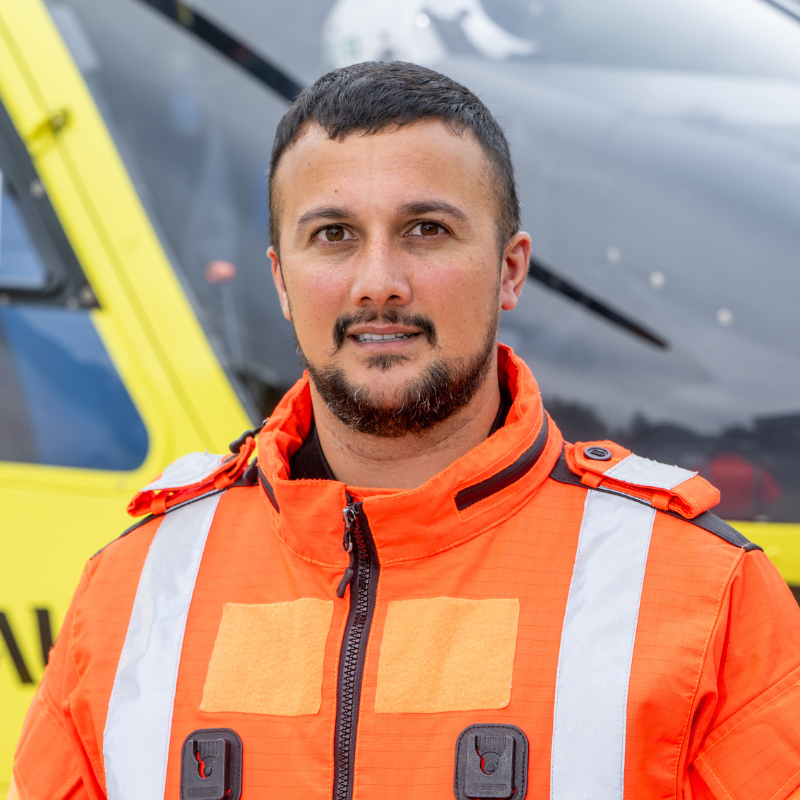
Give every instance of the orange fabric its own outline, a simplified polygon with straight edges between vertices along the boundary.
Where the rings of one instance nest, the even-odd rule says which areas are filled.
[[[538,389],[525,365],[502,349],[501,374],[514,400],[504,428],[417,490],[363,499],[381,565],[376,604],[364,665],[354,773],[354,800],[441,800],[452,796],[455,742],[461,730],[475,723],[504,723],[519,726],[530,740],[528,798],[549,798],[553,701],[561,631],[587,489],[547,479],[562,449],[561,434],[550,420],[547,444],[537,463],[516,482],[459,512],[454,495],[512,465],[533,443],[544,419]],[[244,740],[245,796],[315,799],[331,798],[339,652],[351,597],[336,598],[336,589],[348,560],[341,547],[346,486],[333,481],[288,481],[288,461],[310,428],[311,408],[307,382],[301,381],[284,399],[259,437],[259,459],[280,511],[259,486],[232,488],[222,497],[207,542],[186,627],[175,700],[165,797],[178,800],[181,743],[196,728],[231,727]],[[625,797],[640,799],[726,800],[764,796],[784,800],[800,786],[794,754],[800,750],[800,698],[792,683],[800,664],[800,610],[775,569],[761,551],[747,553],[680,518],[656,513],[638,623],[628,697]],[[22,800],[61,800],[77,790],[93,800],[103,796],[102,743],[106,709],[144,558],[159,521],[151,521],[114,543],[90,561],[25,726],[15,765],[16,784]],[[440,598],[520,601],[510,700],[504,708],[423,713],[376,713],[381,643],[391,602]],[[199,709],[224,605],[285,603],[305,598],[333,602],[333,615],[323,654],[321,704],[318,713],[291,717]]]
[[[187,487],[160,489],[162,490],[144,490],[136,494],[127,507],[127,513],[134,517],[143,516],[148,514],[163,515],[167,509],[213,490],[223,490],[233,484],[244,471],[255,448],[255,439],[249,435],[238,451],[226,457],[217,469],[202,481]]]
[[[611,477],[604,477],[607,471],[632,453],[625,448],[610,441],[600,441],[587,443],[579,442],[573,445],[567,444],[565,448],[565,455],[568,465],[572,471],[581,476],[582,483],[589,488],[603,487],[646,500],[654,507],[663,511],[675,511],[685,518],[691,519],[719,504],[720,496],[719,491],[698,474],[669,490],[638,486],[622,482]],[[610,450],[613,456],[608,461],[599,461],[588,458],[585,454],[586,449],[595,446],[601,446]]]

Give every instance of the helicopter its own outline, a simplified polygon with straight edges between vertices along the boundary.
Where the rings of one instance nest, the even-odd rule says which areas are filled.
[[[302,371],[291,328],[281,315],[268,269],[269,215],[266,175],[273,130],[293,98],[325,71],[367,59],[400,59],[426,64],[460,81],[479,95],[506,129],[517,171],[524,226],[534,238],[529,282],[517,310],[501,318],[499,338],[530,363],[549,411],[569,441],[613,438],[639,454],[700,472],[721,488],[720,514],[764,548],[791,587],[800,587],[800,339],[795,308],[800,282],[800,4],[794,0],[672,0],[654,5],[628,0],[300,0],[292,4],[246,0],[30,0],[0,6],[0,505],[5,553],[0,570],[0,690],[7,723],[0,737],[0,793],[10,774],[14,743],[85,560],[130,525],[124,509],[131,496],[174,459],[191,450],[218,451],[265,416]]]

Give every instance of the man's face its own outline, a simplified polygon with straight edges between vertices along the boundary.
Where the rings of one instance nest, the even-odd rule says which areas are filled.
[[[480,145],[469,132],[459,137],[437,121],[422,121],[376,135],[351,134],[341,141],[331,140],[315,125],[282,157],[274,183],[280,211],[280,257],[270,248],[274,276],[285,316],[291,321],[315,386],[329,404],[322,384],[333,376],[339,389],[355,395],[359,403],[397,412],[434,382],[482,382],[495,362],[494,342],[499,310],[514,308],[527,266],[529,238],[519,233],[507,245],[501,264],[497,243],[497,211],[493,179]],[[478,387],[462,387],[460,399],[450,400],[463,406]]]

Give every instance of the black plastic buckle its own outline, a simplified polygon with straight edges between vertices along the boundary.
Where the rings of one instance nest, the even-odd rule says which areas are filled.
[[[513,795],[514,800],[524,800],[527,791],[528,741],[523,731],[513,725],[485,725],[477,724],[468,727],[459,735],[456,746],[454,793],[457,800],[483,800],[492,799],[509,800]]]
[[[187,737],[182,746],[181,769],[181,800],[240,800],[241,794],[242,766],[242,741],[232,729],[197,729]]]

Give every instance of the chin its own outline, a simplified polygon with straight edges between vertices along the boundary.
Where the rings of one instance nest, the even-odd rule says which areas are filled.
[[[404,363],[411,361],[412,359],[405,355],[388,353],[386,354],[376,354],[368,356],[364,359],[364,364],[366,368],[372,370],[387,371]]]

